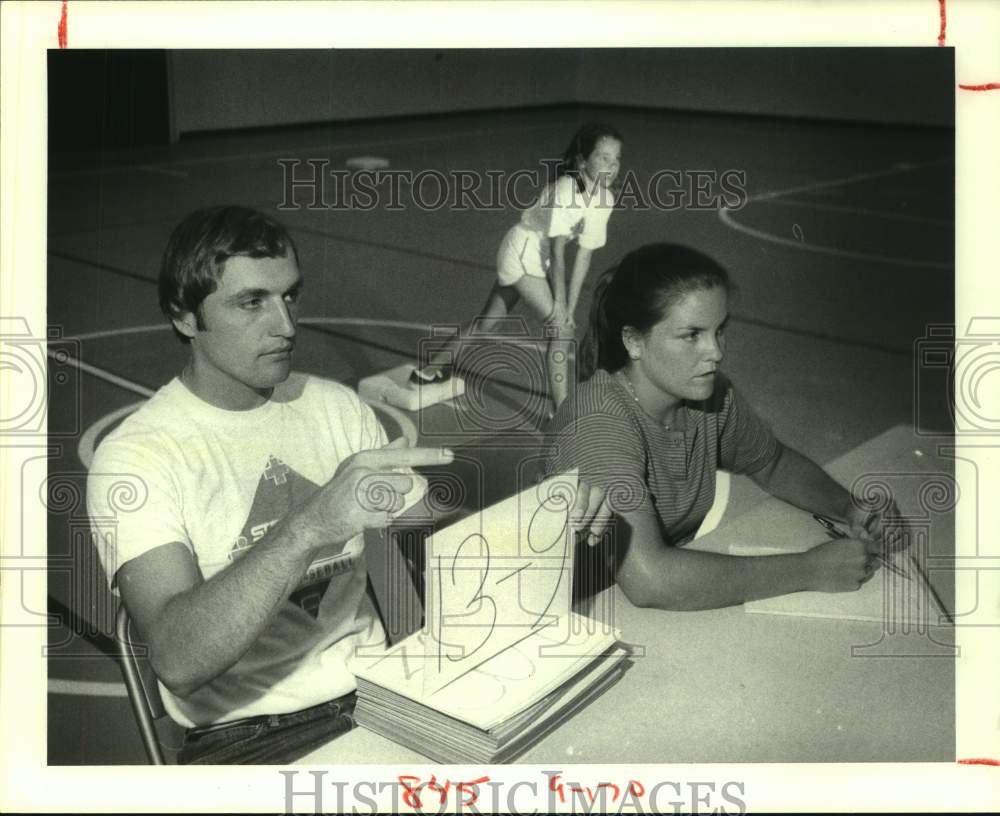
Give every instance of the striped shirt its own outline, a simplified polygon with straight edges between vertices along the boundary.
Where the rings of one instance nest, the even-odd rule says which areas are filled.
[[[778,443],[770,429],[753,411],[724,376],[717,375],[714,395],[704,402],[684,402],[677,414],[676,430],[668,430],[642,411],[622,381],[623,374],[600,371],[578,388],[576,402],[567,399],[552,423],[547,473],[558,473],[578,466],[581,481],[605,488],[611,509],[618,514],[636,511],[656,513],[665,542],[686,544],[704,518],[714,501],[716,470],[720,468],[737,473],[754,473],[770,463],[777,453]]]

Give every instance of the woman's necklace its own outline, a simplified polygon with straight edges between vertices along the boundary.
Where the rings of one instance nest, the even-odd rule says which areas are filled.
[[[651,416],[649,414],[642,406],[635,391],[634,387],[630,379],[626,373],[622,370],[621,374],[622,378],[631,397],[642,412],[648,416]],[[670,422],[662,421],[661,423],[665,430],[669,431],[676,419],[676,413],[674,417]]]

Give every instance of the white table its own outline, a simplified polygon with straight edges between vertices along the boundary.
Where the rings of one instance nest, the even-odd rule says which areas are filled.
[[[625,641],[640,650],[620,682],[516,760],[520,763],[599,763],[941,761],[954,759],[955,664],[949,646],[954,632],[948,627],[887,633],[884,623],[749,614],[741,607],[699,612],[670,612],[634,608],[620,592],[613,593],[613,618]],[[862,474],[889,486],[904,514],[926,522],[930,545],[930,579],[947,607],[953,609],[953,590],[948,571],[932,569],[946,564],[954,550],[953,515],[947,501],[919,499],[934,482],[949,483],[953,462],[936,454],[937,441],[913,436],[911,429],[898,426],[830,464],[829,470],[847,485]],[[424,764],[429,759],[360,727],[300,760],[302,764]],[[719,528],[701,541],[707,549],[725,549],[730,542],[779,537],[793,510],[770,499]]]

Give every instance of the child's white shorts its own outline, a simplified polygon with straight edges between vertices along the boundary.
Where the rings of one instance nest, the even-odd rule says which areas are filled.
[[[519,224],[514,226],[505,234],[498,251],[497,260],[498,280],[501,286],[512,286],[524,275],[540,278],[546,278],[551,259],[549,246],[550,242],[539,232],[525,228]]]

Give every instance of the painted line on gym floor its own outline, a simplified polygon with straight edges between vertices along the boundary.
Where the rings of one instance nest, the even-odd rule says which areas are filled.
[[[731,318],[736,322],[741,322],[775,331],[786,332],[793,335],[813,338],[828,342],[897,354],[911,355],[910,347],[900,349],[876,343],[807,330],[797,327],[759,320],[735,312]],[[156,280],[116,267],[56,251],[50,249],[49,254],[78,263],[155,285]],[[125,328],[108,331],[104,330],[78,335],[74,340],[97,338],[118,334],[139,333],[144,331],[165,330],[169,328],[165,323],[156,325]],[[302,318],[299,322],[307,324],[320,318]],[[414,324],[426,332],[428,324]],[[507,383],[507,387],[517,390],[519,386]],[[457,259],[450,259],[456,263],[462,263]]]
[[[948,220],[868,209],[795,199],[777,198],[758,199],[755,203],[808,208],[827,211],[857,214],[887,219],[952,227],[954,226],[954,219]]]
[[[135,168],[139,171],[159,175],[163,175],[175,178],[188,178],[189,174],[185,171],[169,169],[169,168],[152,165],[140,165]]]
[[[48,693],[66,695],[115,698],[128,698],[128,693],[123,683],[75,680],[59,678],[49,678],[47,685]]]
[[[916,267],[949,270],[955,268],[953,263],[902,258],[855,251],[809,243],[793,238],[787,238],[750,227],[736,221],[730,209],[723,207],[718,212],[720,219],[727,227],[765,242],[796,249],[836,257],[908,267]],[[749,197],[741,210],[753,203],[765,203],[788,194],[826,189],[936,166],[951,161],[950,157],[927,163],[900,165],[885,170],[861,174],[773,191],[769,191]]]
[[[147,387],[100,368],[91,365],[59,351],[47,350],[47,356],[61,363],[67,363],[82,371],[124,389],[148,398],[152,396],[155,392]]]
[[[386,320],[366,318],[332,317],[306,317],[298,319],[299,324],[310,325],[340,325],[373,326],[414,330],[430,335],[434,329],[431,324],[412,321]],[[127,335],[170,330],[168,323],[157,323],[138,326],[99,330],[61,338],[61,342],[73,341],[73,342]],[[525,340],[524,344],[543,351],[543,343],[539,340]],[[51,356],[59,352],[50,352]]]
[[[49,249],[47,255],[62,260],[82,265],[140,282],[157,285],[157,279],[139,273],[101,262],[92,260],[59,250]]]
[[[769,243],[835,257],[908,267],[916,267],[948,270],[953,269],[953,264],[949,263],[905,259],[840,249],[777,236],[736,222],[731,216],[727,208],[719,209],[719,215],[724,224],[739,232]]]
[[[413,321],[387,320],[367,318],[333,317],[306,317],[298,319],[299,325],[339,325],[372,326],[404,329],[418,331],[428,336],[432,334],[434,328],[431,324]],[[72,341],[77,342],[96,339],[169,330],[171,325],[165,323],[157,323],[137,326],[98,330],[61,338],[62,342]],[[544,351],[544,345],[541,340],[523,340],[524,345],[532,347],[540,351]],[[498,382],[516,388],[516,384]],[[354,340],[359,343],[364,344],[363,340]],[[153,392],[151,391],[143,396],[150,396]],[[49,352],[51,356],[60,352]],[[64,360],[64,354],[58,358]]]
[[[749,197],[748,202],[777,197],[783,197],[789,194],[801,192],[808,192],[851,184],[917,170],[930,168],[954,162],[953,158],[949,157],[917,164],[899,163],[887,169],[859,174],[800,185],[778,190],[769,191]]]
[[[48,350],[48,356],[75,367],[79,370],[148,399],[154,394],[155,390],[73,357],[60,350]],[[89,470],[100,434],[110,425],[138,408],[142,403],[138,402],[120,408],[100,418],[89,426],[81,436],[77,451],[81,463]],[[301,324],[325,324],[398,328],[420,331],[429,335],[433,328],[428,324],[410,321],[341,317],[301,318]],[[157,324],[99,330],[62,338],[66,341],[78,342],[169,330],[169,323]],[[383,412],[398,424],[404,437],[413,445],[417,444],[418,434],[414,421],[401,410],[380,401],[365,400],[374,410]],[[529,340],[525,345],[532,345],[537,349],[541,348],[541,341]]]
[[[335,241],[389,251],[424,259],[452,264],[484,272],[493,277],[496,275],[496,267],[485,263],[463,259],[398,245],[391,244],[384,241],[365,239],[330,232],[303,225],[297,225],[289,229],[293,232],[309,234]]]
[[[361,325],[409,329],[420,331],[430,334],[433,327],[429,324],[412,321],[386,320],[367,318],[333,317],[303,317],[297,322],[304,324]],[[105,329],[82,333],[61,339],[62,342],[72,341],[77,342],[141,333],[166,331],[170,329],[170,325],[165,322],[160,323],[110,329]]]
[[[305,225],[289,225],[290,232],[296,233],[300,232],[340,243],[377,249],[448,264],[481,272],[492,277],[496,274],[495,266],[472,260],[450,256],[377,240],[366,239],[319,229]],[[101,262],[93,261],[72,253],[57,249],[48,249],[48,255],[62,260],[89,266],[143,282],[155,284],[157,279]],[[176,222],[176,216],[167,216],[159,218],[112,225],[108,229],[122,229],[156,223]],[[101,230],[88,229],[60,233],[51,237],[63,238],[75,235],[100,234]],[[265,210],[273,202],[264,202],[259,206]]]
[[[518,133],[553,129],[550,124],[520,127],[451,132],[443,134],[409,137],[387,138],[349,143],[327,143],[265,151],[215,156],[194,157],[186,159],[173,159],[156,163],[130,164],[62,171],[48,174],[51,179],[71,178],[99,174],[119,173],[140,170],[159,170],[176,167],[192,167],[215,163],[223,164],[232,162],[284,156],[295,158],[295,154],[367,150],[378,147],[452,141],[469,137],[491,137],[505,133]]]
[[[63,342],[70,340],[74,342],[81,342],[86,340],[97,339],[157,331],[161,331],[169,329],[169,324],[162,322],[161,323],[142,325],[137,326],[98,330],[75,335],[69,338],[60,338]]]

